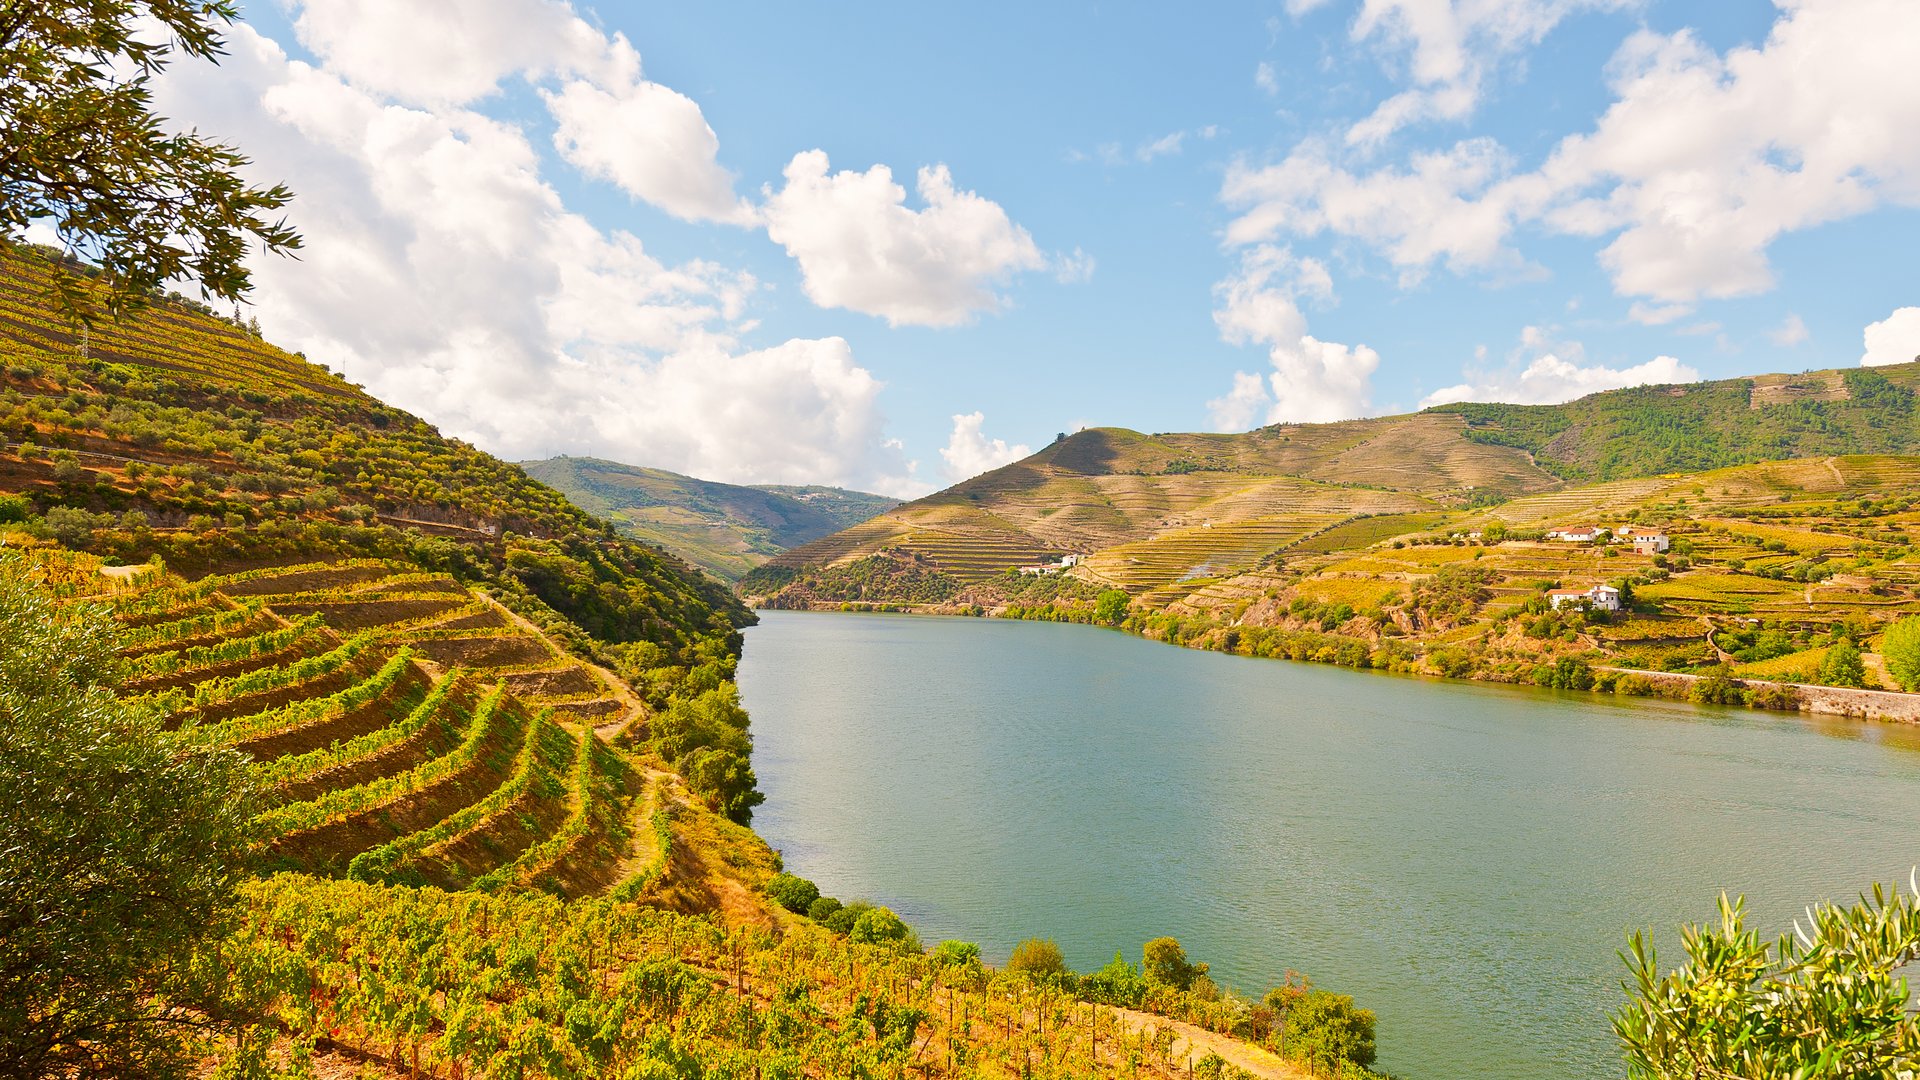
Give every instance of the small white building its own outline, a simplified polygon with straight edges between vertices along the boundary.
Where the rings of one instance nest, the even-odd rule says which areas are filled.
[[[1668,551],[1670,546],[1669,538],[1663,533],[1655,532],[1637,532],[1631,538],[1631,542],[1636,552],[1642,554],[1660,554]]]
[[[1610,585],[1597,585],[1586,589],[1553,589],[1546,594],[1553,609],[1558,610],[1567,605],[1595,610],[1617,612],[1621,609],[1620,590]]]
[[[1034,576],[1056,574],[1079,564],[1082,558],[1081,554],[1065,554],[1055,563],[1044,563],[1035,565],[1018,567],[1018,572],[1022,575]]]
[[[1596,541],[1606,530],[1596,526],[1578,526],[1549,531],[1546,535],[1548,539],[1580,543],[1588,543]]]

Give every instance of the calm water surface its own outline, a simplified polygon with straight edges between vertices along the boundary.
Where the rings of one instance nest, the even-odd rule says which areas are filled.
[[[1294,968],[1378,1011],[1382,1066],[1412,1080],[1621,1076],[1607,1015],[1621,999],[1617,953],[1629,928],[1649,928],[1678,956],[1677,926],[1709,917],[1718,890],[1741,892],[1770,932],[1818,897],[1849,899],[1872,879],[1904,881],[1920,854],[1920,731],[1889,727],[1405,678],[1182,650],[1095,628],[973,619],[769,612],[749,631],[739,682],[756,732],[755,765],[767,799],[754,824],[796,871],[843,899],[866,897],[893,907],[930,941],[967,938],[996,960],[1029,935],[1055,938],[1074,967],[1086,971],[1156,935],[1173,934],[1226,985],[1254,995]]]

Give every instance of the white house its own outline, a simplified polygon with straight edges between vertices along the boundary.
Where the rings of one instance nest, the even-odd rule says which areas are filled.
[[[1082,556],[1078,554],[1066,554],[1061,557],[1057,563],[1044,563],[1035,565],[1018,567],[1018,572],[1022,575],[1044,575],[1055,574],[1080,563]]]
[[[1588,543],[1597,540],[1606,530],[1596,526],[1579,526],[1549,531],[1546,535],[1548,539],[1582,543]]]
[[[1553,609],[1557,610],[1567,605],[1617,613],[1621,607],[1619,589],[1608,585],[1597,585],[1586,589],[1553,589],[1546,594]]]
[[[1638,532],[1632,536],[1631,541],[1636,552],[1642,554],[1656,554],[1663,553],[1669,550],[1670,544],[1669,538],[1663,533],[1653,532]]]

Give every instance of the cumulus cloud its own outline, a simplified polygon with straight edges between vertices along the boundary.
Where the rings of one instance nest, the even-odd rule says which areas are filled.
[[[946,478],[955,483],[1028,457],[1032,452],[1028,446],[1019,444],[1009,445],[1003,438],[988,439],[983,432],[984,415],[980,410],[967,414],[954,414],[953,426],[948,445],[940,450]]]
[[[1774,284],[1766,250],[1780,235],[1889,205],[1920,206],[1920,126],[1920,82],[1907,78],[1920,31],[1906,0],[1786,0],[1764,44],[1715,53],[1691,33],[1637,32],[1622,45],[1608,67],[1612,102],[1591,130],[1563,138],[1537,169],[1521,170],[1503,148],[1487,139],[1465,139],[1446,151],[1414,153],[1405,166],[1356,167],[1339,148],[1308,142],[1277,164],[1232,169],[1222,189],[1222,200],[1241,212],[1228,231],[1234,243],[1324,231],[1357,239],[1380,251],[1409,278],[1438,263],[1457,271],[1492,269],[1514,258],[1513,235],[1520,227],[1604,241],[1598,257],[1618,292],[1672,306],[1761,292]],[[1386,0],[1369,4],[1355,30],[1405,37],[1416,82],[1453,87],[1452,72],[1472,71],[1472,48],[1460,53],[1452,44],[1458,13],[1445,5]],[[1531,40],[1542,23],[1533,16],[1568,5],[1520,2],[1476,5],[1486,11],[1510,7],[1519,41]],[[1429,30],[1414,27],[1417,10],[1433,17]]]
[[[540,174],[540,159],[519,127],[455,105],[405,105],[334,73],[292,59],[244,24],[235,28],[225,64],[175,66],[159,84],[161,108],[248,147],[262,176],[297,178],[306,246],[299,261],[265,258],[256,264],[256,306],[271,338],[361,380],[373,392],[505,457],[589,452],[725,480],[752,482],[832,482],[907,495],[924,489],[897,443],[886,438],[877,382],[842,339],[795,340],[760,349],[742,344],[746,311],[758,284],[749,275],[706,262],[667,264],[628,232],[604,231],[570,210]]]
[[[1381,358],[1371,348],[1318,340],[1309,334],[1307,321],[1297,302],[1301,297],[1325,300],[1332,298],[1331,277],[1322,262],[1294,256],[1290,249],[1263,244],[1244,252],[1238,272],[1216,285],[1214,319],[1223,339],[1231,344],[1267,345],[1271,368],[1265,377],[1239,372],[1228,394],[1207,404],[1216,430],[1244,430],[1255,416],[1263,416],[1263,423],[1333,421],[1363,415],[1370,405],[1370,379]]]
[[[1869,366],[1878,366],[1911,362],[1920,358],[1920,307],[1903,307],[1896,310],[1885,319],[1868,325],[1863,334],[1865,349],[1861,364]]]
[[[585,79],[568,80],[558,91],[543,91],[542,96],[557,125],[552,140],[561,157],[590,175],[614,183],[629,194],[684,220],[714,220],[746,225],[757,219],[751,206],[734,194],[734,177],[718,164],[718,139],[696,103],[679,92],[640,77],[640,56],[622,39],[610,44],[613,76],[601,82]]]
[[[799,263],[806,295],[819,306],[844,308],[884,318],[892,325],[956,326],[1004,306],[1006,301],[995,289],[1019,272],[1045,268],[1049,264],[1027,231],[1013,222],[1001,206],[970,191],[958,190],[946,165],[920,168],[915,185],[924,209],[907,207],[907,195],[886,165],[875,165],[865,172],[833,171],[823,150],[798,153],[784,170],[785,184],[778,192],[768,188],[762,212],[769,235]]]
[[[1371,115],[1351,127],[1344,138],[1349,145],[1371,147],[1380,144],[1401,128],[1426,119],[1461,120],[1476,108],[1491,70],[1502,60],[1539,41],[1565,18],[1584,9],[1611,9],[1629,6],[1634,0],[1428,0],[1364,0],[1349,32],[1353,41],[1374,43],[1395,60],[1404,60],[1404,75],[1412,86],[1381,103]]]
[[[412,0],[404,4],[383,0],[330,0],[299,4],[294,26],[299,41],[321,59],[323,66],[357,88],[410,105],[460,105],[493,93],[503,79],[520,72],[548,73],[593,67],[604,48],[604,39],[562,0]]]
[[[1622,368],[1585,363],[1584,350],[1578,342],[1557,341],[1542,327],[1524,327],[1519,348],[1510,356],[1504,370],[1469,370],[1467,381],[1432,392],[1421,400],[1420,407],[1464,401],[1498,402],[1516,404],[1556,404],[1602,391],[1633,386],[1696,382],[1701,373],[1673,357],[1663,355],[1640,364]],[[1484,350],[1476,350],[1476,357],[1484,356]]]

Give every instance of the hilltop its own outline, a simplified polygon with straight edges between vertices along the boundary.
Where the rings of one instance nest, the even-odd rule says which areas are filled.
[[[1450,405],[1410,415],[1317,425],[1277,425],[1238,435],[1150,435],[1110,428],[1078,432],[1031,456],[782,555],[741,582],[753,603],[774,607],[871,606],[1111,623],[1184,645],[1428,673],[1613,688],[1617,669],[1657,673],[1624,682],[1630,692],[1693,693],[1696,681],[1722,675],[1754,683],[1699,691],[1793,707],[1920,716],[1907,702],[1765,683],[1892,687],[1874,649],[1881,629],[1913,610],[1920,569],[1911,540],[1920,451],[1919,363],[1612,391],[1558,406]],[[1548,589],[1619,586],[1629,599],[1620,614],[1554,609]],[[1580,525],[1611,529],[1597,542],[1566,543],[1547,534]],[[1639,550],[1624,541],[1632,528],[1660,533],[1665,548]]]
[[[612,521],[622,535],[662,548],[728,583],[785,551],[858,524],[899,505],[898,499],[824,486],[734,485],[594,458],[561,456],[519,464],[530,477],[559,491],[588,512]]]

